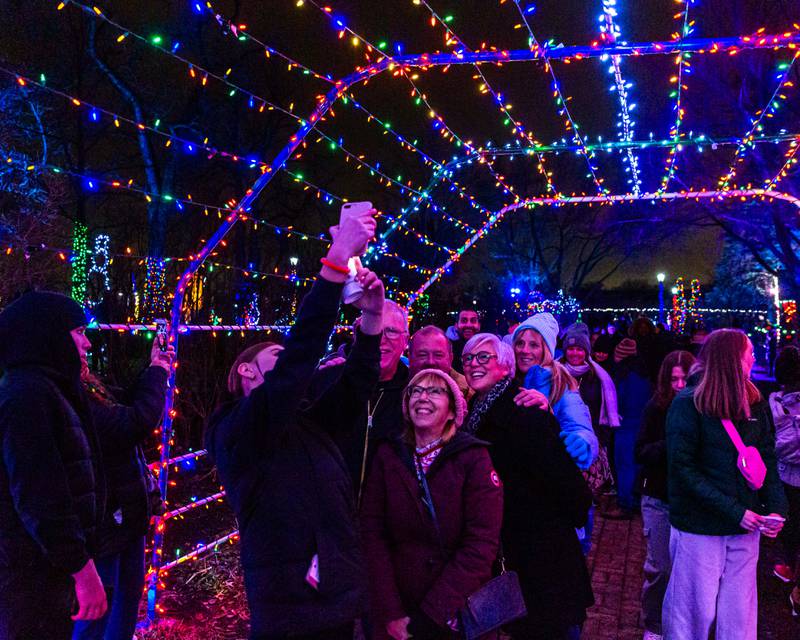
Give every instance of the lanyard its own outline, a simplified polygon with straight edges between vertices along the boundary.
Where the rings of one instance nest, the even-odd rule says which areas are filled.
[[[382,389],[373,408],[370,400],[368,400],[367,409],[367,423],[365,431],[360,477],[356,506],[360,507],[361,500],[366,471],[369,436],[371,430],[373,426],[373,417],[385,392]]]

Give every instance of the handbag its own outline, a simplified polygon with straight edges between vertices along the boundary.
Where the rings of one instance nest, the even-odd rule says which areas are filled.
[[[729,437],[732,441],[737,451],[737,467],[747,482],[748,486],[754,490],[758,490],[762,488],[766,476],[767,470],[759,451],[754,446],[745,446],[740,435],[730,419],[722,419],[721,421]]]
[[[502,544],[498,554],[501,571],[499,575],[483,585],[467,597],[465,605],[458,613],[462,635],[467,640],[477,640],[483,636],[527,615],[527,611],[517,573],[506,570]],[[422,499],[432,519],[441,551],[446,559],[446,554],[436,513],[425,475],[418,459],[414,456],[416,473],[422,492]]]

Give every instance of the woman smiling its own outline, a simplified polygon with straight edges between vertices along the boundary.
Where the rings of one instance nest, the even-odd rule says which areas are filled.
[[[403,440],[379,445],[365,491],[361,514],[362,535],[369,566],[375,639],[441,639],[452,637],[458,626],[458,613],[469,595],[490,579],[498,548],[502,511],[502,488],[484,443],[459,430],[466,415],[466,404],[455,382],[441,370],[423,369],[406,386],[402,408],[407,427]]]
[[[505,491],[502,540],[507,567],[518,573],[529,616],[512,624],[507,630],[514,639],[569,640],[576,639],[586,615],[585,611],[593,602],[590,582],[575,528],[584,526],[591,503],[591,494],[578,468],[571,459],[559,437],[559,424],[552,414],[542,408],[519,406],[514,402],[520,388],[513,378],[515,358],[513,349],[494,335],[485,333],[476,335],[466,343],[462,356],[466,380],[475,393],[465,430],[489,442],[492,461],[504,484]]]

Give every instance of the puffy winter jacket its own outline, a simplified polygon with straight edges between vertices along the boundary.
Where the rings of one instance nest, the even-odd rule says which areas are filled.
[[[779,476],[783,482],[792,486],[800,487],[800,392],[777,392],[770,395],[769,401],[776,431],[776,450]]]
[[[567,390],[558,401],[553,404],[551,408],[558,422],[562,432],[574,433],[586,441],[591,448],[592,462],[596,459],[599,451],[599,443],[592,427],[592,421],[589,409],[582,399],[578,391]],[[549,369],[535,364],[528,372],[525,379],[524,388],[538,391],[549,398],[552,384],[552,373]]]

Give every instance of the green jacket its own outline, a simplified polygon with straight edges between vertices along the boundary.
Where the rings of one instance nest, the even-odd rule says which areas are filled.
[[[737,452],[719,419],[700,414],[695,407],[693,398],[694,386],[679,393],[672,402],[667,416],[666,433],[668,461],[668,483],[671,525],[682,531],[704,535],[738,535],[746,532],[739,525],[746,509],[762,515],[776,513],[787,516],[787,501],[777,472],[774,427],[768,404],[764,401],[752,406],[752,418],[734,423],[746,446],[756,446],[767,468],[767,474],[763,487],[758,491],[751,490],[737,467]]]

